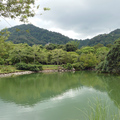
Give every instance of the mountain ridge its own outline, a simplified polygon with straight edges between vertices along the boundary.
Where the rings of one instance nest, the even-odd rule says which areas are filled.
[[[63,35],[60,33],[54,32],[41,28],[35,26],[31,24],[23,24],[21,25],[15,26],[11,28],[7,28],[9,29],[7,30],[11,32],[10,36],[7,41],[11,41],[16,44],[21,43],[27,43],[29,45],[39,44],[46,45],[47,43],[60,44],[65,44],[69,42],[74,40],[77,41],[79,40],[75,39],[72,39],[68,37]],[[80,44],[79,48],[83,46],[93,46],[99,43],[103,44],[105,46],[108,44],[113,44],[116,39],[120,38],[120,29],[116,29],[116,30],[109,32],[111,33],[105,34],[100,34],[90,39],[80,40],[79,39]]]
[[[40,44],[44,45],[48,43],[61,44],[65,44],[70,41],[73,40],[59,33],[54,32],[46,30],[47,29],[40,28],[35,26],[31,24],[26,24],[28,25],[23,24],[23,25],[16,26],[8,29],[9,32],[10,30],[11,34],[7,41],[12,41],[13,43],[26,43],[26,38],[26,37],[30,39],[30,40],[31,41],[27,42],[29,45],[33,45],[33,43],[36,44]],[[28,31],[28,32],[25,31],[29,30]],[[20,37],[23,36],[25,37]],[[21,42],[20,41],[21,39]]]

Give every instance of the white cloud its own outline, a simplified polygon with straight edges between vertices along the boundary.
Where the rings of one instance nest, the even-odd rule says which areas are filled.
[[[81,39],[90,38],[100,33],[107,33],[111,31],[109,30],[113,30],[119,28],[120,28],[120,20],[119,22],[120,17],[119,13],[120,9],[119,4],[120,6],[120,0],[75,0],[60,0],[58,1],[52,0],[40,1],[41,0],[37,1],[37,5],[39,2],[41,8],[46,7],[50,7],[51,9],[52,10],[48,11],[45,12],[40,9],[39,13],[37,10],[37,14],[43,13],[43,15],[36,15],[36,17],[32,18],[30,18],[30,22],[35,25],[41,28],[42,28],[54,31],[59,32],[71,38],[77,39]],[[13,26],[18,24],[22,24],[17,21],[11,21],[11,19],[9,23]],[[1,27],[6,27],[7,22],[0,22]]]

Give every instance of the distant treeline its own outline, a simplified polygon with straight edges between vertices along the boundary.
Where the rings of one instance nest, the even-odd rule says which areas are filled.
[[[81,46],[83,47],[79,48],[81,41],[74,40],[70,40],[66,41],[66,44],[57,44],[49,43],[45,45],[39,44],[34,44],[34,39],[32,44],[27,44],[27,42],[15,44],[15,43],[8,41],[6,42],[10,35],[9,31],[5,30],[4,30],[0,32],[0,65],[15,65],[18,64],[21,68],[21,65],[23,65],[23,69],[37,70],[41,69],[42,70],[41,66],[36,66],[41,64],[46,65],[46,64],[53,65],[61,65],[65,66],[65,64],[67,68],[71,68],[73,67],[77,70],[82,70],[95,69],[99,71],[99,72],[116,73],[120,74],[120,38],[115,41],[114,44],[115,45],[109,44],[108,45],[106,41],[103,41],[107,44],[101,44],[100,39],[96,42],[97,41],[89,40],[92,44],[92,46],[87,43],[89,45],[85,46]],[[18,35],[20,30],[23,34],[23,35],[28,33],[29,35],[31,29],[22,32],[22,28],[18,29],[17,27],[15,33]],[[116,34],[118,38],[119,34],[119,29],[115,31],[110,33],[113,38],[116,39]],[[104,36],[107,40],[108,39],[107,35],[100,35],[99,38]],[[31,25],[21,25],[21,27],[24,26],[33,26]],[[14,35],[14,40],[18,41],[18,40]],[[36,34],[37,37],[37,32],[34,32],[34,36]],[[55,41],[59,40],[59,37],[57,40],[57,37]],[[19,64],[17,63],[24,63],[26,64]],[[100,42],[100,43],[96,44],[98,42]],[[49,38],[45,38],[48,39],[49,41]],[[108,41],[111,41],[111,37],[110,40]],[[50,35],[46,36],[47,37]],[[28,36],[27,39],[29,38]]]

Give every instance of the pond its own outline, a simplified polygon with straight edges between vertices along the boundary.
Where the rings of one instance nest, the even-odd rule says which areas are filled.
[[[119,120],[120,118],[119,112],[120,104],[120,76],[111,75],[107,74],[96,74],[95,72],[85,71],[75,72],[76,73],[71,72],[61,73],[39,73],[27,75],[15,76],[3,78],[0,78],[0,120],[95,120],[93,119],[100,120],[114,120],[112,119]]]

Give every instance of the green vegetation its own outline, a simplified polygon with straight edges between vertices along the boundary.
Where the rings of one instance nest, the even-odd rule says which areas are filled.
[[[70,63],[65,64],[67,65],[62,65],[62,67],[68,70],[72,70],[73,68],[72,64]]]
[[[82,110],[78,108],[77,109],[84,114],[85,118],[89,120],[107,120],[112,119],[110,120],[115,120],[120,118],[119,113],[119,107],[117,113],[114,113],[114,110],[111,115],[110,113],[110,104],[106,102],[108,101],[104,102],[102,99],[98,98],[95,98],[95,102],[93,103],[94,102],[89,100],[88,105],[90,109],[89,111]]]
[[[29,24],[27,25],[23,24],[23,25],[13,27],[8,29],[9,32],[10,30],[11,34],[7,41],[11,41],[16,44],[21,43],[26,43],[31,46],[35,44],[39,44],[44,45],[51,43],[56,44],[65,44],[70,41],[73,40],[67,37],[62,35],[63,34],[53,32],[40,28],[37,27],[32,25],[33,24]]]
[[[22,22],[28,22],[28,17],[34,17],[36,13],[36,10],[40,8],[38,7],[41,5],[37,5],[37,7],[35,4],[35,0],[1,0],[0,3],[0,8],[1,6],[0,12],[2,17],[7,18],[16,19],[16,18],[18,19]],[[49,10],[51,9],[49,8],[43,8],[44,11]]]
[[[103,34],[96,36],[95,37],[91,39],[79,40],[79,41],[75,39],[75,40],[69,38],[59,33],[53,32],[40,28],[37,27],[31,24],[26,24],[28,25],[23,24],[23,25],[16,26],[8,29],[11,33],[7,41],[11,41],[16,44],[21,43],[26,43],[31,46],[35,44],[39,44],[44,45],[49,44],[51,45],[49,47],[48,45],[46,49],[52,50],[56,48],[57,47],[50,44],[54,44],[58,44],[60,49],[61,48],[64,46],[60,46],[67,43],[71,43],[77,47],[78,48],[80,48],[84,46],[91,46],[100,47],[105,46],[111,48],[112,44],[113,46],[114,41],[120,37],[120,29],[118,29],[109,33],[110,34]],[[68,50],[69,52],[69,49]]]
[[[20,70],[16,70],[16,67],[11,65],[0,65],[0,73],[7,73],[18,72]]]
[[[76,41],[67,43],[63,45],[55,44],[49,44],[44,46],[40,45],[33,45],[31,46],[26,43],[15,44],[11,42],[5,42],[9,35],[9,32],[4,30],[4,33],[2,37],[1,35],[0,41],[1,45],[0,50],[1,48],[0,55],[0,64],[3,65],[16,65],[16,68],[19,70],[26,70],[37,71],[42,70],[42,65],[60,65],[64,64],[64,68],[69,70],[73,68],[74,68],[77,70],[85,70],[94,69],[99,63],[104,61],[108,52],[109,52],[110,48],[108,47],[106,47],[101,44],[91,47],[89,46],[83,47],[79,49],[77,45],[80,44]],[[57,69],[56,67],[54,68],[53,67],[50,69]],[[39,64],[41,67],[41,68],[39,68]],[[45,68],[45,67],[43,68],[44,70]],[[5,35],[6,37],[3,36]]]
[[[102,34],[95,37],[91,39],[90,40],[87,44],[87,45],[92,46],[97,45],[99,43],[104,44],[102,45],[106,46],[110,44],[113,44],[116,39],[120,38],[120,29],[117,29],[113,31],[108,34]]]
[[[23,63],[17,63],[16,66],[17,69],[20,70],[24,70],[37,71],[41,71],[42,69],[42,65],[36,65]]]
[[[58,69],[58,65],[43,65],[42,68],[43,66],[43,70],[54,70],[52,69],[57,70]]]
[[[17,66],[17,69],[22,70],[26,70],[37,71],[42,70],[42,68],[38,69],[40,68],[36,65],[62,65],[64,64],[65,69],[70,69],[74,68],[77,70],[94,70],[96,69],[101,72],[114,73],[120,74],[120,62],[119,64],[120,59],[119,57],[120,39],[117,40],[114,45],[108,44],[105,47],[101,42],[97,44],[93,44],[95,46],[90,46],[82,46],[79,50],[79,47],[81,43],[76,40],[73,41],[64,36],[62,36],[58,34],[41,29],[29,24],[30,25],[23,25],[14,27],[7,30],[5,29],[1,31],[0,42],[0,65],[14,65],[19,64],[17,65],[22,65],[23,69]],[[113,36],[117,35],[118,37],[119,31],[120,30],[116,30],[116,31],[109,33]],[[23,37],[23,42],[18,38],[15,36],[20,36],[22,35]],[[42,34],[43,35],[42,39],[44,43],[40,42],[37,38],[41,39]],[[9,41],[10,39],[14,41],[14,43],[13,43]],[[27,39],[25,38],[24,39],[25,35]],[[24,31],[28,30],[28,32]],[[11,31],[11,35],[10,33],[9,31]],[[27,40],[29,38],[30,41]],[[57,43],[59,44],[55,44],[55,42]],[[53,67],[50,69],[54,69]],[[45,36],[46,40],[44,38]],[[57,69],[56,66],[55,69]],[[17,29],[18,31],[15,30]],[[35,39],[32,38],[34,37]],[[48,43],[50,44],[45,44]]]
[[[98,64],[100,65],[97,66],[97,70],[101,72],[114,73],[115,73],[119,74],[120,72],[120,39],[118,39],[117,41],[116,39],[114,46],[112,48],[108,53],[105,59],[105,60]]]

